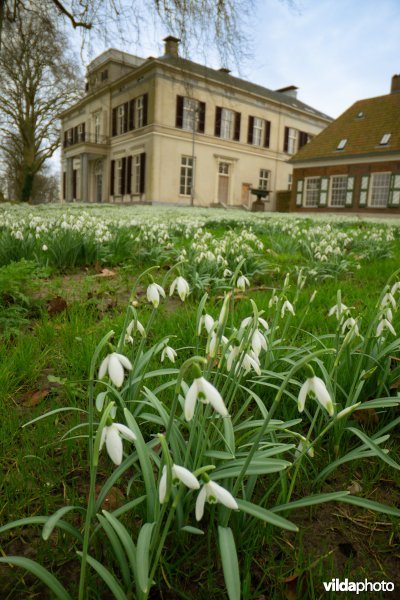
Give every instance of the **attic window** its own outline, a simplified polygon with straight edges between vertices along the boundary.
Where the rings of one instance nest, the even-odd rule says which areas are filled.
[[[381,141],[380,140],[380,145],[387,145],[389,142],[391,137],[391,133],[387,133],[383,135]]]
[[[337,146],[337,150],[342,150],[346,146],[347,140],[348,139],[342,139]]]
[[[361,119],[364,118],[364,113],[365,112],[361,111],[357,113],[357,119]]]

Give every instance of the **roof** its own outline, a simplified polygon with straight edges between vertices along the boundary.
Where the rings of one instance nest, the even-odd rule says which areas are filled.
[[[393,92],[387,95],[358,101],[301,149],[291,158],[290,163],[298,163],[331,160],[342,160],[346,158],[387,155],[400,152],[400,92]],[[388,144],[379,144],[385,134],[391,134]],[[342,140],[347,140],[342,150],[336,149]]]
[[[142,65],[145,61],[145,59],[136,56],[113,48],[110,48],[105,51],[92,60],[87,67],[87,71],[89,74],[107,62],[112,61],[128,65],[136,68]]]
[[[287,94],[279,91],[275,91],[233,76],[224,70],[216,70],[180,57],[176,57],[171,55],[164,55],[156,59],[159,62],[183,69],[206,78],[214,80],[220,83],[236,87],[246,92],[255,94],[271,100],[308,113],[312,116],[331,121],[331,117],[323,113]]]

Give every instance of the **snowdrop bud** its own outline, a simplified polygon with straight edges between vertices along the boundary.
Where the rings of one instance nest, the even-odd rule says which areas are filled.
[[[246,276],[242,275],[240,276],[239,276],[236,283],[236,287],[241,291],[245,291],[246,286],[249,287],[250,285],[249,279]]]
[[[338,413],[337,412],[336,418],[339,419],[343,418],[348,415],[357,410],[358,408],[361,404],[361,402],[359,402],[342,410]]]

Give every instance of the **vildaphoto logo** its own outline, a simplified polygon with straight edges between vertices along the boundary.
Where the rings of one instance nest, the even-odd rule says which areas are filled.
[[[346,577],[344,581],[340,581],[337,577],[328,582],[323,582],[324,587],[326,592],[354,592],[357,594],[370,591],[375,592],[388,591],[390,592],[394,591],[394,583],[382,581],[378,582],[371,582],[366,579],[363,581],[350,581]]]

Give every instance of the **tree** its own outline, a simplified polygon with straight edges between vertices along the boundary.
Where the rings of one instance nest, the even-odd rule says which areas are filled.
[[[128,33],[129,39],[135,38],[140,43],[140,31],[146,28],[154,29],[154,25],[162,25],[167,32],[180,38],[184,52],[190,57],[190,44],[197,49],[201,48],[208,52],[211,46],[217,48],[225,65],[230,58],[238,59],[244,53],[246,38],[244,34],[248,15],[253,13],[254,4],[259,0],[0,0],[0,45],[2,26],[17,19],[22,11],[28,10],[40,15],[51,7],[75,29],[79,29],[85,32],[92,31],[105,36],[110,29],[116,28],[119,34]],[[294,0],[283,0],[290,3]]]
[[[18,200],[31,201],[35,178],[42,168],[46,160],[52,156],[59,144],[59,133],[57,123],[57,117],[61,111],[79,98],[79,88],[82,87],[77,77],[80,70],[66,51],[66,40],[49,14],[38,15],[34,13],[20,10],[13,23],[6,23],[4,28],[3,45],[0,56],[0,151],[7,171],[15,177],[14,188]]]

